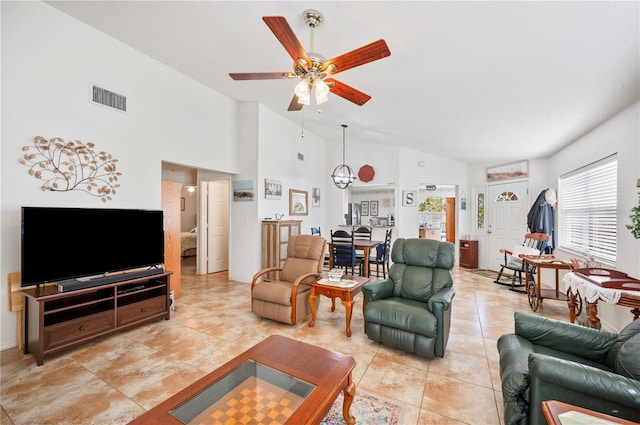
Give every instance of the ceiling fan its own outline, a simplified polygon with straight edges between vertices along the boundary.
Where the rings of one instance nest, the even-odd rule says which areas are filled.
[[[281,16],[264,16],[263,20],[274,34],[294,61],[293,72],[285,72],[229,73],[230,77],[235,80],[261,80],[291,78],[300,78],[299,83],[295,86],[294,94],[288,109],[290,111],[297,111],[302,109],[304,105],[309,105],[311,91],[315,89],[316,104],[320,104],[326,101],[328,93],[332,93],[361,106],[369,100],[370,96],[333,78],[326,77],[370,62],[390,56],[390,52],[385,41],[381,39],[328,60],[319,54],[311,51],[307,52],[301,44],[285,18]],[[312,9],[303,11],[303,16],[311,31],[311,50],[313,50],[313,30],[323,22],[324,18],[320,12]]]

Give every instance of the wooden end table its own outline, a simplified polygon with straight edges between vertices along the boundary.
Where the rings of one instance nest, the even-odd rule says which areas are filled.
[[[264,417],[271,418],[275,423],[294,425],[302,424],[317,425],[323,421],[340,392],[344,394],[343,416],[348,425],[355,425],[355,418],[349,414],[356,388],[351,374],[357,363],[352,357],[279,335],[272,335],[132,421],[130,424],[163,425],[234,423],[255,423]]]
[[[335,311],[335,298],[341,299],[346,311],[346,334],[348,338],[352,336],[350,325],[353,308],[353,300],[356,295],[362,291],[362,286],[368,282],[370,278],[350,275],[344,275],[342,281],[338,282],[330,282],[325,279],[321,279],[317,281],[310,283],[311,289],[309,299],[309,304],[311,312],[311,320],[308,327],[313,327],[316,320],[316,306],[315,301],[318,295],[324,295],[332,299],[332,311]]]

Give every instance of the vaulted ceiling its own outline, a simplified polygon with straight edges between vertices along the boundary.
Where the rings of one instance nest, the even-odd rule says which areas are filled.
[[[397,144],[464,162],[501,164],[524,159],[545,158],[640,99],[640,3],[611,1],[442,2],[430,1],[117,1],[51,1],[47,3],[221,93],[239,101],[259,102],[297,124],[331,142],[342,143],[342,122],[349,125],[347,139],[374,144]],[[314,50],[329,59],[379,39],[385,39],[392,56],[339,73],[335,78],[373,97],[361,107],[333,94],[319,107],[313,102],[301,112],[287,112],[296,80],[233,81],[229,72],[291,72],[293,61],[263,21],[261,16],[284,16],[306,50],[310,49],[310,30],[303,18],[303,11],[310,8],[320,11],[326,20],[314,31]]]

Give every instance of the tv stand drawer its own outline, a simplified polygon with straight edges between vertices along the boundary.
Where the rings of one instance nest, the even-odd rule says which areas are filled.
[[[117,325],[118,327],[126,325],[130,323],[141,321],[147,318],[161,314],[166,314],[167,308],[165,295],[120,307],[117,310]]]
[[[79,340],[82,340],[97,334],[112,330],[114,327],[114,310],[110,310],[82,317],[46,327],[44,329],[44,350],[51,350],[61,346],[67,345]]]

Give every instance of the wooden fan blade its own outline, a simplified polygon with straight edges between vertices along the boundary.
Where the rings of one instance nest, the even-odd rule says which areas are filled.
[[[333,87],[330,88],[330,92],[346,99],[360,106],[364,105],[372,97],[360,91],[341,82],[331,78],[326,78],[324,81],[331,86],[330,82],[333,83]]]
[[[291,78],[287,72],[256,72],[252,73],[229,73],[230,77],[235,80],[261,80],[276,79]]]
[[[288,111],[298,111],[302,110],[304,105],[298,102],[298,96],[294,94],[292,99],[288,108]]]
[[[390,52],[385,41],[382,39],[369,44],[324,62],[323,65],[323,71],[327,71],[331,74],[335,74],[364,64],[390,56]],[[334,71],[328,68],[330,64],[334,64],[337,69]]]
[[[310,66],[310,61],[304,48],[300,42],[284,17],[280,16],[264,16],[263,20],[283,46],[295,63],[301,58],[305,60],[305,65]]]

